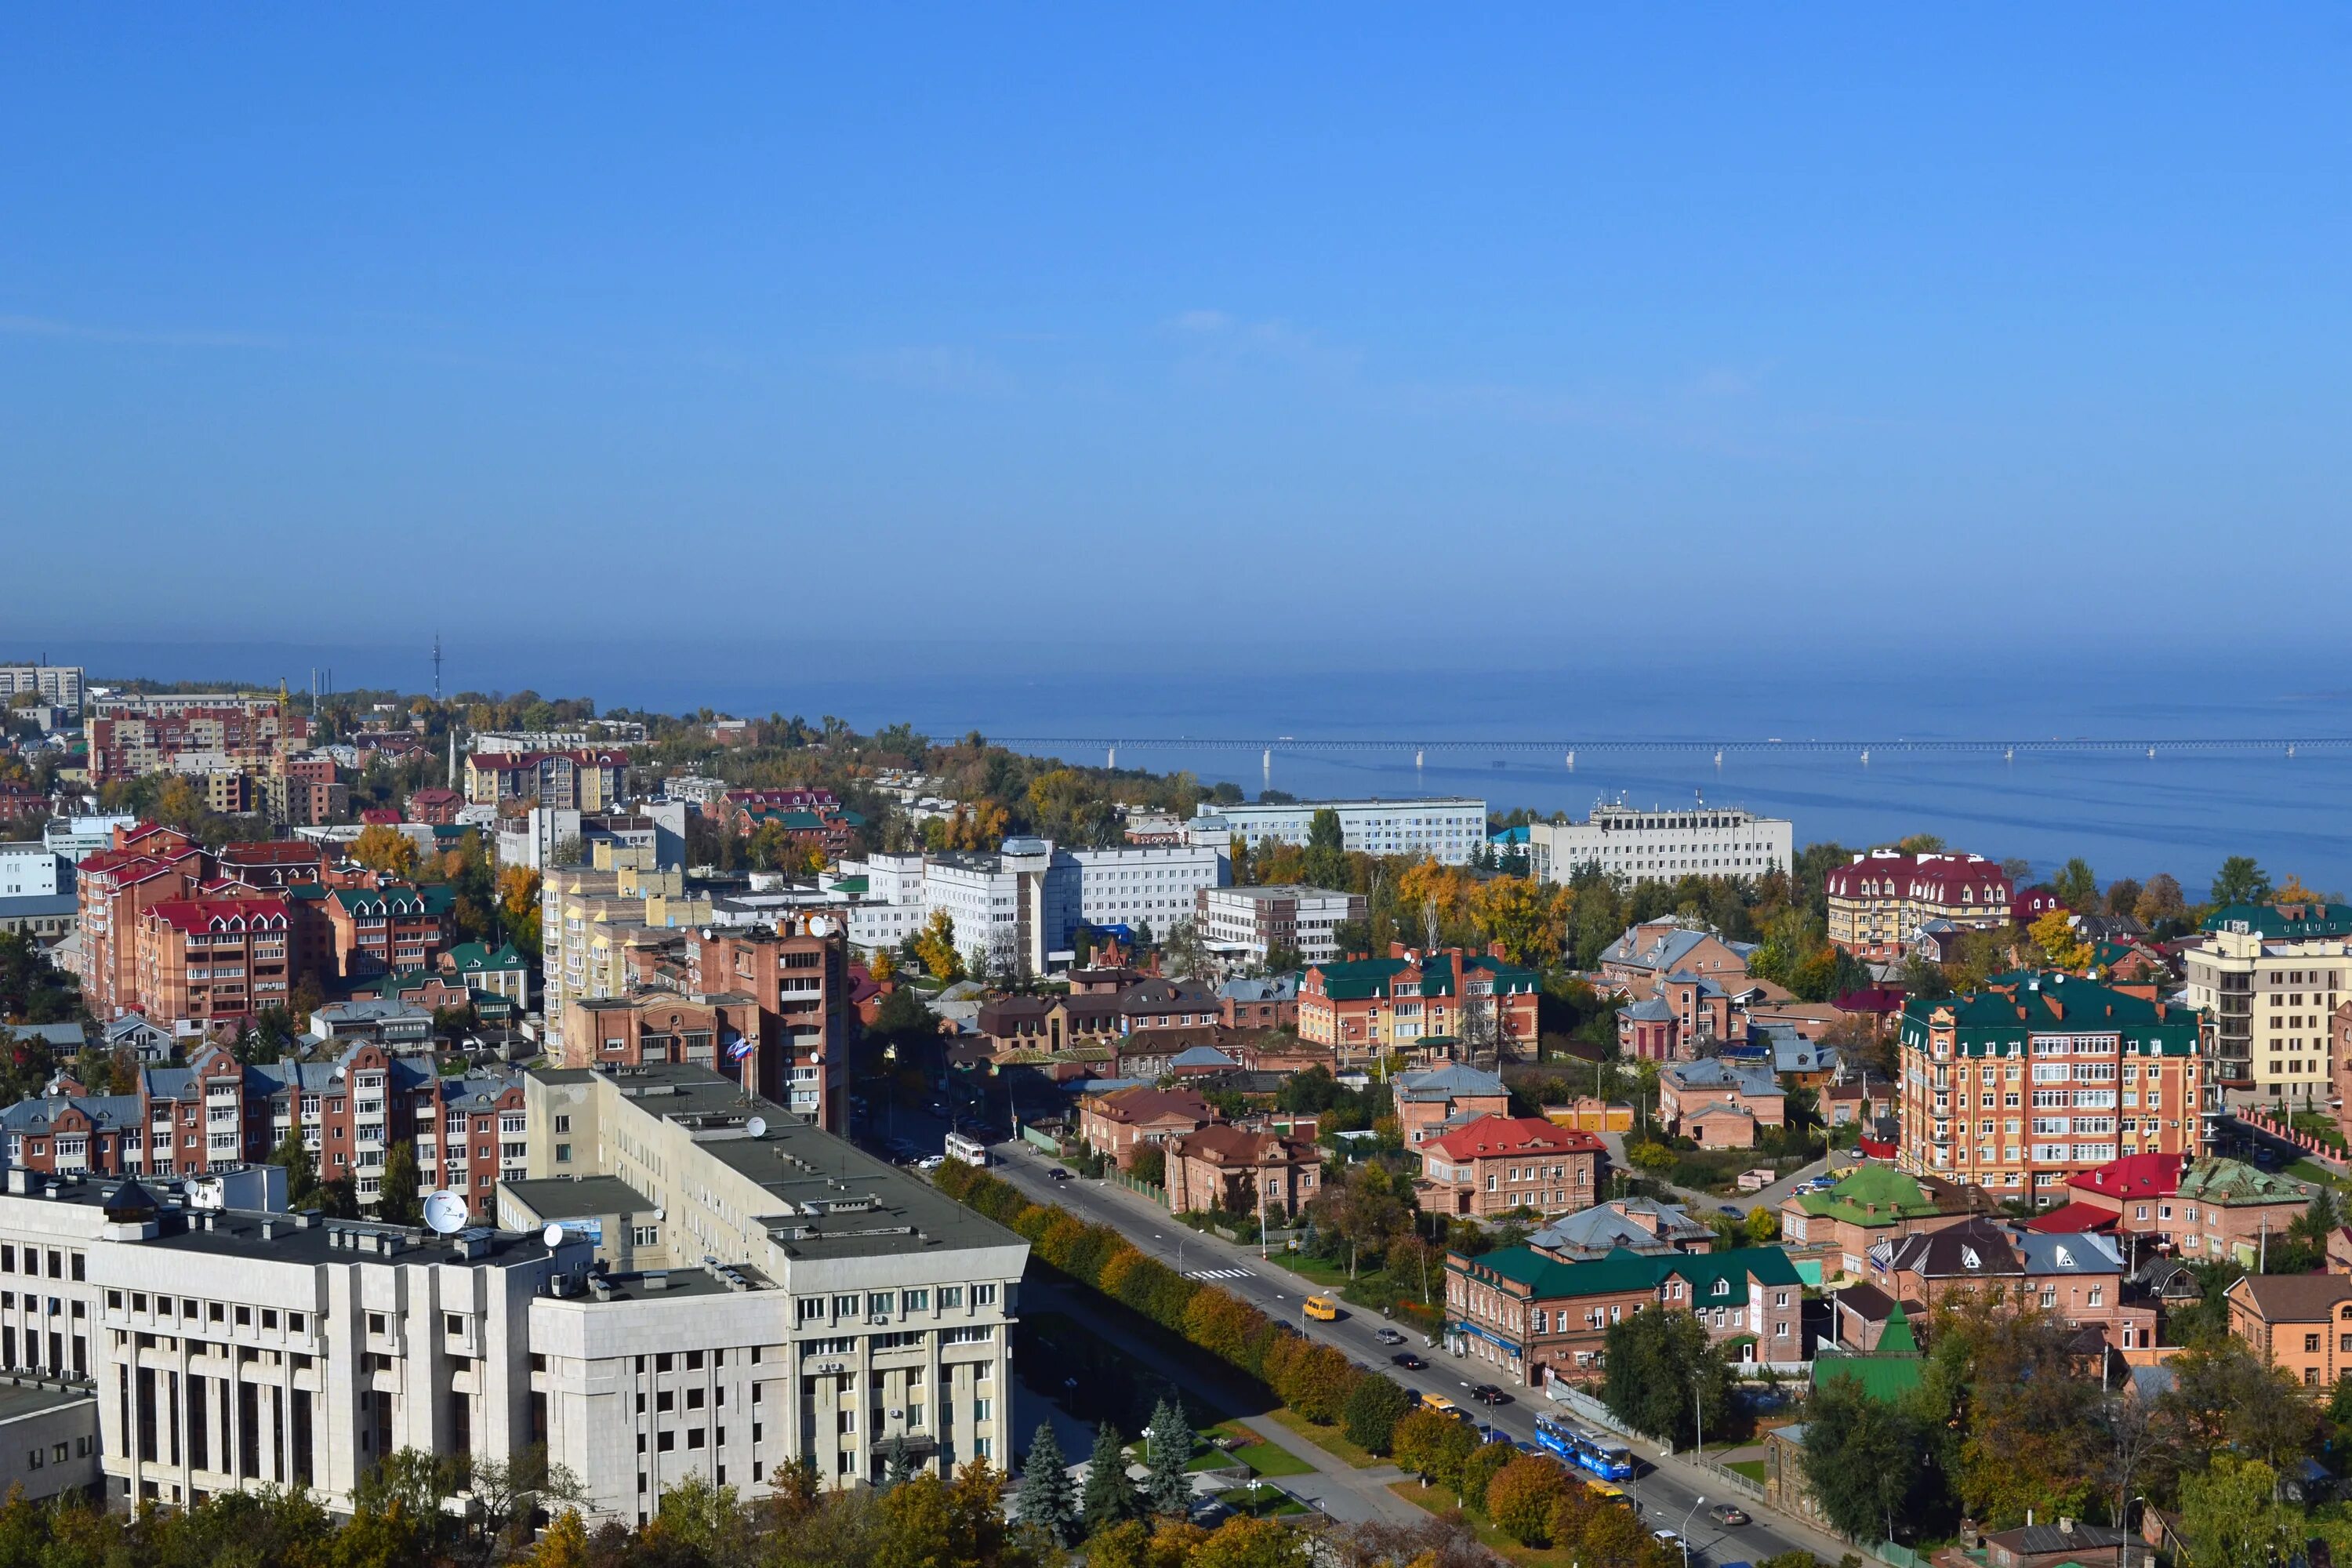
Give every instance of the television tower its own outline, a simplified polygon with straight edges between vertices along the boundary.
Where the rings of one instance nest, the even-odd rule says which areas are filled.
[[[440,639],[436,630],[433,646],[432,656],[434,673],[433,700],[436,707],[440,706],[442,696],[441,671],[443,656]]]

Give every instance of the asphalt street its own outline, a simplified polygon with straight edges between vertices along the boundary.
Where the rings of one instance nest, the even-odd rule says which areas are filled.
[[[995,1173],[1034,1197],[1118,1229],[1146,1253],[1191,1277],[1210,1280],[1316,1339],[1335,1344],[1360,1364],[1383,1371],[1411,1390],[1450,1397],[1507,1438],[1532,1442],[1536,1414],[1552,1407],[1538,1394],[1519,1395],[1499,1407],[1481,1406],[1469,1398],[1469,1388],[1486,1380],[1480,1363],[1454,1356],[1411,1332],[1404,1347],[1384,1345],[1374,1336],[1389,1324],[1378,1316],[1345,1307],[1336,1323],[1303,1320],[1300,1304],[1315,1287],[1269,1258],[1182,1226],[1139,1194],[1084,1179],[1055,1180],[1049,1173],[1062,1166],[1024,1143],[995,1144]],[[1764,1507],[1759,1500],[1682,1459],[1657,1455],[1654,1445],[1635,1440],[1645,1467],[1626,1490],[1641,1504],[1645,1524],[1686,1535],[1693,1562],[1753,1561],[1791,1549],[1803,1549],[1833,1563],[1846,1545]],[[898,1136],[930,1148],[946,1127],[899,1110]],[[1706,1517],[1706,1504],[1728,1501],[1756,1516],[1751,1525],[1726,1528]],[[1393,1365],[1391,1358],[1402,1347],[1428,1359],[1427,1369],[1416,1373]]]

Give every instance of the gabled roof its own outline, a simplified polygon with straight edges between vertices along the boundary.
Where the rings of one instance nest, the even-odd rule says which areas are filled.
[[[184,933],[201,933],[287,929],[290,918],[285,900],[270,895],[239,898],[215,898],[163,900],[149,906],[146,915]]]
[[[1680,1093],[1712,1090],[1733,1092],[1750,1098],[1785,1098],[1784,1092],[1770,1073],[1739,1067],[1714,1057],[1689,1062],[1670,1064],[1660,1072],[1661,1079],[1667,1081]]]
[[[2124,1156],[2069,1178],[2068,1186],[2121,1201],[2150,1197],[2170,1197],[2178,1189],[2183,1163],[2178,1154],[2147,1152]]]
[[[1466,1273],[1488,1275],[1528,1287],[1533,1300],[1549,1300],[1659,1289],[1671,1279],[1684,1281],[1696,1305],[1745,1306],[1749,1276],[1767,1287],[1796,1287],[1802,1283],[1784,1252],[1776,1247],[1753,1247],[1704,1254],[1641,1254],[1622,1249],[1591,1262],[1563,1263],[1523,1247],[1483,1254],[1466,1260]]]
[[[1916,1273],[1929,1279],[1972,1279],[2021,1276],[2025,1268],[2008,1231],[1982,1218],[1973,1218],[1945,1229],[1906,1237],[1894,1243],[1890,1256],[1890,1271]]]
[[[2299,1275],[2246,1275],[2231,1285],[2227,1292],[2231,1297],[2247,1299],[2264,1321],[2272,1323],[2327,1321],[2334,1319],[2340,1305],[2352,1300],[2352,1276],[2322,1273]]]
[[[1394,1097],[1398,1101],[1443,1102],[1457,1099],[1487,1097],[1507,1098],[1508,1091],[1498,1076],[1457,1063],[1439,1068],[1398,1075],[1393,1081]]]
[[[2097,1233],[2052,1234],[2027,1229],[2014,1235],[2013,1243],[2027,1274],[2038,1277],[2066,1275],[2121,1275],[2125,1271],[2119,1249],[2113,1238]]]
[[[2210,1156],[2192,1164],[2179,1179],[2178,1195],[2227,1206],[2310,1201],[2314,1189],[2289,1177],[2262,1171],[2242,1162]]]
[[[2044,1235],[2062,1235],[2110,1230],[2117,1224],[2119,1215],[2114,1211],[2079,1202],[2070,1203],[2042,1212],[2022,1222],[2025,1230]]]
[[[1184,1120],[1199,1124],[1213,1121],[1213,1113],[1202,1096],[1185,1090],[1164,1090],[1154,1088],[1136,1088],[1087,1096],[1087,1106],[1105,1119],[1128,1124],[1169,1120]]]
[[[1474,1120],[1458,1130],[1423,1142],[1419,1147],[1424,1152],[1434,1150],[1455,1161],[1496,1156],[1591,1152],[1604,1148],[1602,1141],[1593,1133],[1565,1128],[1540,1117],[1519,1118],[1488,1115]]]
[[[1907,1217],[1922,1217],[1947,1211],[1918,1180],[1889,1165],[1864,1163],[1824,1193],[1801,1194],[1795,1201],[1808,1215],[1822,1215],[1861,1226],[1890,1225]]]

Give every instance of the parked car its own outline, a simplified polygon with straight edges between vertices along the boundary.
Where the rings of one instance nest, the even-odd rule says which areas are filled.
[[[1672,1529],[1661,1528],[1652,1531],[1653,1539],[1670,1549],[1680,1548],[1681,1539],[1677,1532]]]
[[[1410,1352],[1402,1352],[1391,1356],[1391,1363],[1409,1371],[1419,1371],[1426,1368],[1427,1363],[1422,1356]]]
[[[1744,1211],[1732,1205],[1726,1204],[1718,1205],[1718,1213],[1737,1218],[1744,1218]]]
[[[1719,1524],[1735,1527],[1747,1525],[1751,1522],[1751,1517],[1745,1510],[1727,1503],[1719,1503],[1710,1507],[1707,1511],[1710,1518]]]
[[[1396,1345],[1404,1343],[1404,1335],[1392,1328],[1381,1328],[1374,1336],[1379,1342],[1391,1345]]]

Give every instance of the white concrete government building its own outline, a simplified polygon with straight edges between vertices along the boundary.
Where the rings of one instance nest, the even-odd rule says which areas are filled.
[[[1029,1246],[1016,1235],[701,1067],[541,1071],[529,1079],[531,1178],[500,1184],[499,1226],[449,1234],[286,1212],[282,1173],[265,1166],[184,1182],[58,1177],[11,1168],[0,1205],[0,1348],[9,1367],[83,1390],[58,1439],[67,1451],[86,1436],[110,1507],[195,1502],[223,1489],[299,1483],[343,1511],[367,1468],[400,1447],[506,1457],[539,1441],[582,1481],[591,1519],[644,1520],[667,1489],[695,1473],[757,1498],[782,1467],[806,1457],[832,1486],[877,1479],[896,1439],[920,1467],[1013,1458],[1010,1331]]]
[[[1601,803],[1583,823],[1531,823],[1527,830],[1530,871],[1538,879],[1566,884],[1586,865],[1595,865],[1606,876],[1629,881],[1677,880],[1685,876],[1750,878],[1793,867],[1793,827],[1790,820],[1758,816],[1739,808],[1705,805],[1643,810],[1620,804]]]

